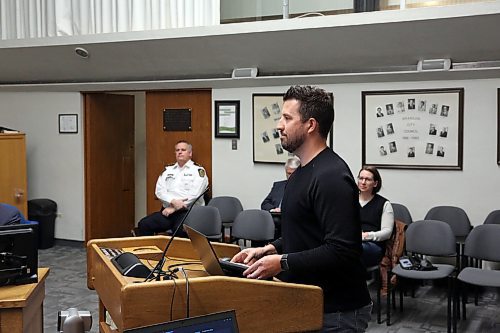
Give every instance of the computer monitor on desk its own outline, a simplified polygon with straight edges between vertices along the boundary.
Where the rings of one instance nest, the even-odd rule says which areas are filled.
[[[14,224],[12,225],[4,225],[0,226],[0,286],[5,285],[15,285],[33,283],[38,281],[37,271],[38,267],[38,252],[36,226],[28,224]]]
[[[177,320],[165,323],[125,330],[124,333],[182,333],[205,332],[230,333],[239,333],[234,309],[229,311],[215,313],[194,317]]]

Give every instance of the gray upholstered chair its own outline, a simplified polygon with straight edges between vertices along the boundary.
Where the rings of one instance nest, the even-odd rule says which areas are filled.
[[[462,237],[465,241],[465,238],[469,233],[472,228],[470,221],[465,211],[461,208],[453,206],[437,206],[430,209],[427,213],[424,219],[427,220],[436,220],[445,222],[450,225],[453,231],[454,235],[458,238]]]
[[[228,237],[230,241],[231,237],[231,229],[234,221],[236,217],[243,209],[241,202],[238,198],[231,196],[218,196],[212,198],[206,206],[216,207],[219,211],[221,217],[222,223],[221,229],[224,237],[227,228],[228,233]]]
[[[408,225],[412,223],[413,221],[412,217],[408,209],[405,205],[397,203],[393,203],[391,202],[394,212],[394,218],[403,222]]]
[[[189,226],[203,234],[210,240],[218,241],[222,241],[222,224],[220,215],[218,209],[214,207],[206,206],[195,205],[187,217],[184,223]]]
[[[234,222],[232,230],[232,237],[236,240],[240,240],[251,241],[251,246],[260,246],[274,239],[274,230],[275,228],[273,219],[271,215],[268,211],[257,209],[248,209],[239,213]]]
[[[455,236],[450,226],[445,222],[433,220],[422,220],[411,223],[406,230],[406,249],[408,253],[412,255],[446,257],[457,256],[455,243]],[[389,286],[387,298],[387,325],[390,325],[391,294],[392,286],[391,281],[392,273],[403,279],[428,280],[448,279],[448,291],[447,296],[448,300],[447,309],[447,321],[448,333],[451,329],[452,317],[451,312],[452,308],[451,304],[453,292],[453,274],[456,269],[455,265],[447,264],[433,264],[437,269],[427,271],[403,269],[399,263],[393,270],[388,273],[388,286]],[[403,294],[400,290],[400,306],[402,309],[403,303]]]
[[[463,250],[465,239],[469,233],[472,228],[470,221],[465,211],[461,208],[453,206],[437,206],[430,209],[427,213],[425,217],[426,220],[436,220],[445,222],[450,225],[456,238],[456,242],[457,252],[462,259],[463,254]],[[459,265],[461,265],[461,260],[458,261]]]
[[[495,210],[491,212],[490,212],[486,218],[483,224],[500,224],[500,210]]]
[[[460,284],[460,289],[462,292],[462,319],[466,319],[467,285],[491,287],[500,288],[500,271],[482,268],[480,263],[484,260],[496,262],[500,262],[500,225],[494,224],[484,224],[475,227],[470,233],[466,239],[465,244],[465,250],[464,254],[467,259],[468,265],[461,270],[457,278]]]

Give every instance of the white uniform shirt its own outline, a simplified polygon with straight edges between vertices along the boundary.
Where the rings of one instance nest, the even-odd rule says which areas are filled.
[[[168,207],[173,199],[180,199],[187,198],[186,205],[189,206],[193,201],[197,197],[203,193],[209,184],[205,169],[201,166],[195,165],[193,161],[189,160],[182,168],[177,164],[167,166],[164,171],[159,177],[156,184],[155,194],[160,201],[161,199],[163,207]],[[196,204],[201,205],[205,205],[203,197],[201,197]]]

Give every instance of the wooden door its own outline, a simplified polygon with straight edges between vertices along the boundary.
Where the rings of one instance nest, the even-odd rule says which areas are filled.
[[[23,214],[26,219],[28,218],[27,213],[27,180],[26,155],[25,134],[0,134],[0,202],[16,206]]]
[[[214,188],[211,181],[212,169],[212,132],[211,127],[212,121],[211,90],[189,90],[187,91],[168,91],[146,92],[146,140],[147,162],[147,209],[149,213],[159,210],[161,204],[154,194],[157,178],[163,171],[165,166],[175,162],[174,145],[180,140],[186,140],[193,145],[193,161],[205,167],[211,188]],[[191,109],[191,121],[192,127],[191,131],[163,131],[163,109]]]
[[[85,105],[85,227],[85,240],[114,237],[130,236],[130,230],[135,226],[134,167],[134,97],[127,95],[117,95],[101,93],[89,93],[84,95]]]

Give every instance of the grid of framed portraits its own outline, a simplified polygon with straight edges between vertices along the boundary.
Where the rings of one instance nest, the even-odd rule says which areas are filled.
[[[464,88],[459,88],[446,89],[415,90],[401,91],[362,91],[362,164],[371,165],[381,168],[438,169],[462,170],[463,134],[463,104]]]
[[[283,104],[283,94],[253,94],[253,154],[254,162],[271,163],[280,163],[284,164],[290,155],[281,145],[280,134],[276,127],[281,117]]]

